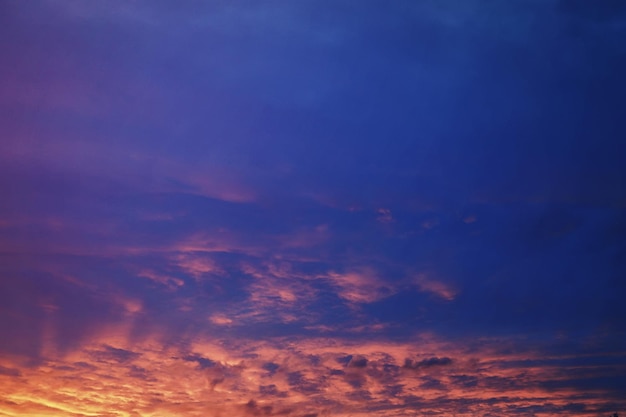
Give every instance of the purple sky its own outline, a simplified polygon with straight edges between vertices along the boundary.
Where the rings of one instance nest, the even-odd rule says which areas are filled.
[[[619,0],[361,0],[177,1],[169,0],[0,0],[0,417],[221,417],[604,416],[626,411],[626,106],[626,2]]]

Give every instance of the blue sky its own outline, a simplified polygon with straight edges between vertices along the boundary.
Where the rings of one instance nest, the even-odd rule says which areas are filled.
[[[626,237],[626,125],[622,101],[626,91],[626,6],[620,1],[539,0],[299,1],[161,1],[8,0],[0,10],[0,84],[0,335],[0,416],[42,415],[95,416],[355,416],[453,415],[596,416],[625,411]]]

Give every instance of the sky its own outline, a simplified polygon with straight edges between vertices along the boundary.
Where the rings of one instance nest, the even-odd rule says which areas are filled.
[[[266,0],[0,0],[0,417],[388,417],[419,416],[493,417],[604,416],[626,412],[626,83],[626,2],[619,0]]]

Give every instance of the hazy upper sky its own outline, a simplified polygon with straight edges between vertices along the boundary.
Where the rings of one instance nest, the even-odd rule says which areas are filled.
[[[626,410],[626,2],[621,0],[105,0],[0,0],[0,416],[140,417],[605,416]]]

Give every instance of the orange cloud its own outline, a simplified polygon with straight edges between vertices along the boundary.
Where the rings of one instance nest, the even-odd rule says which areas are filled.
[[[585,393],[571,388],[555,391],[543,386],[550,381],[568,381],[568,368],[540,365],[509,365],[520,356],[531,362],[542,359],[529,352],[511,357],[498,353],[497,345],[451,343],[427,334],[406,342],[370,342],[322,338],[273,338],[262,340],[239,338],[196,338],[176,344],[163,344],[158,333],[139,342],[104,333],[63,356],[51,356],[39,365],[29,366],[7,358],[0,362],[0,387],[4,400],[0,402],[0,413],[7,416],[40,415],[105,416],[133,416],[142,417],[167,415],[200,416],[209,411],[215,415],[249,416],[264,415],[359,415],[394,416],[406,413],[442,413],[462,416],[483,415],[540,406],[534,414],[547,416],[573,407],[584,399],[584,406],[575,413],[581,416],[594,416],[603,392]]]

